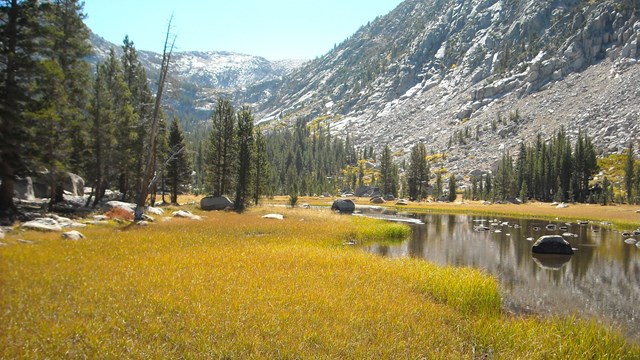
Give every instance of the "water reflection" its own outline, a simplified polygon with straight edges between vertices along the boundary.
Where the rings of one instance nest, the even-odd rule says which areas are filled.
[[[442,265],[470,266],[482,269],[496,276],[500,280],[506,309],[519,312],[555,315],[576,315],[588,318],[594,318],[621,328],[633,340],[640,341],[640,248],[625,243],[621,234],[605,226],[601,227],[597,225],[503,218],[495,219],[478,216],[429,214],[412,216],[422,220],[425,225],[413,225],[413,239],[396,246],[372,246],[369,251],[388,257],[419,257]],[[544,235],[559,235],[568,232],[578,236],[564,238],[577,250],[573,256],[551,256],[533,257],[531,252],[532,240]],[[490,230],[478,230],[477,224],[482,224]],[[547,228],[549,223],[556,225],[554,231]]]

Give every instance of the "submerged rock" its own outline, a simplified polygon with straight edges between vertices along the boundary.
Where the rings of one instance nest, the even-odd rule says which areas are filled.
[[[553,254],[572,255],[574,254],[573,250],[571,246],[562,236],[555,235],[541,236],[534,244],[532,248],[532,253],[545,254]]]

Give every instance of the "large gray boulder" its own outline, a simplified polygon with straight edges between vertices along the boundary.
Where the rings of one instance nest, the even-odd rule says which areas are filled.
[[[22,200],[31,201],[35,200],[35,196],[34,191],[33,182],[31,177],[27,177],[23,178],[17,178],[14,185],[14,196],[18,199]]]
[[[30,177],[18,178],[15,183],[15,188],[14,193],[15,197],[21,200],[32,201],[37,198],[46,198],[50,197],[50,173],[46,170],[37,173],[35,176]],[[72,196],[83,196],[85,183],[84,179],[78,175],[71,173],[64,173],[59,180],[58,184],[63,187],[61,188]]]
[[[333,202],[333,203],[331,207],[332,210],[341,212],[342,213],[353,213],[355,210],[355,205],[352,200],[348,199],[338,199]]]
[[[539,238],[534,244],[532,248],[532,253],[545,254],[555,254],[570,255],[574,254],[573,250],[571,246],[562,236],[556,235],[547,235]]]
[[[22,224],[21,227],[23,229],[40,231],[51,232],[58,232],[62,231],[62,227],[60,225],[56,220],[49,218],[39,218]]]
[[[85,182],[83,178],[78,175],[71,173],[66,173],[63,178],[62,186],[65,191],[69,192],[71,196],[84,196],[84,190]]]
[[[216,197],[210,196],[202,199],[200,203],[201,210],[211,211],[215,211],[224,210],[229,208],[233,208],[234,204],[230,199],[225,196]]]

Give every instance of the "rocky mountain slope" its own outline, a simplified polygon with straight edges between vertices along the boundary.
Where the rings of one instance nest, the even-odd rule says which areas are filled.
[[[253,102],[264,122],[288,122],[299,116],[328,118],[338,132],[350,134],[359,146],[373,145],[379,149],[388,143],[397,154],[406,153],[416,141],[424,140],[432,152],[442,152],[448,155],[441,166],[460,172],[476,167],[489,168],[506,149],[516,153],[519,142],[530,141],[539,132],[548,135],[563,125],[570,135],[577,135],[578,130],[586,130],[602,150],[613,152],[621,151],[627,142],[640,134],[640,47],[640,0],[583,1],[579,0],[406,0],[389,14],[372,22],[324,56],[306,64],[286,77],[277,88],[252,87],[244,97]]]
[[[242,101],[242,94],[247,87],[281,82],[284,76],[302,64],[304,60],[292,60],[270,61],[262,57],[220,51],[203,52],[192,51],[174,53],[170,71],[170,91],[166,99],[169,106],[177,111],[179,118],[182,113],[189,113],[196,117],[196,121],[208,118],[212,106],[220,95],[234,97],[238,101]],[[93,46],[94,54],[88,60],[94,64],[107,58],[111,48],[115,49],[117,55],[121,56],[121,46],[109,42],[93,33],[90,40]],[[145,67],[151,83],[155,84],[162,59],[161,54],[138,49],[138,57]]]

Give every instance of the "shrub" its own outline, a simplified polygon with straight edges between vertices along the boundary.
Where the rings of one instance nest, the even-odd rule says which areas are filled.
[[[121,208],[112,208],[111,210],[107,211],[104,215],[108,217],[109,219],[113,219],[118,218],[130,221],[132,221],[134,216],[131,212]]]

